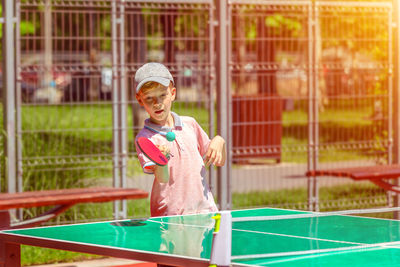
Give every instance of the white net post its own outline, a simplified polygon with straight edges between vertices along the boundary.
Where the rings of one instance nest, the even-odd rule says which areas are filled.
[[[232,217],[230,211],[222,211],[214,217],[216,221],[215,222],[215,226],[213,236],[212,248],[210,262],[210,266],[230,266],[231,262],[231,254],[232,232]]]

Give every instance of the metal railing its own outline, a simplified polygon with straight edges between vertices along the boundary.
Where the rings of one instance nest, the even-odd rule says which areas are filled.
[[[135,102],[133,73],[146,61],[160,61],[168,66],[176,80],[178,97],[174,104],[174,110],[182,115],[194,116],[210,136],[219,133],[227,139],[229,150],[229,161],[226,167],[209,171],[209,180],[222,208],[235,208],[233,194],[301,189],[307,193],[296,203],[282,197],[280,204],[260,201],[261,205],[308,209],[321,207],[338,208],[370,202],[384,203],[387,199],[375,195],[345,203],[319,197],[317,190],[352,183],[343,179],[325,178],[317,180],[303,176],[306,171],[313,168],[393,163],[398,161],[397,97],[398,83],[394,74],[398,69],[398,47],[392,43],[397,40],[396,8],[390,2],[353,2],[240,0],[206,1],[99,1],[30,0],[15,2],[16,21],[11,14],[4,17],[17,23],[17,30],[6,32],[4,39],[10,41],[16,35],[15,45],[3,46],[3,62],[14,65],[7,55],[16,54],[15,79],[3,88],[4,131],[7,132],[6,144],[16,148],[15,153],[5,150],[6,166],[2,166],[8,180],[2,179],[2,187],[17,191],[99,183],[121,187],[133,186],[150,190],[152,181],[140,172],[133,143],[135,133],[142,127],[145,114]],[[115,217],[126,217],[126,203],[115,203]],[[8,128],[15,121],[15,128]]]

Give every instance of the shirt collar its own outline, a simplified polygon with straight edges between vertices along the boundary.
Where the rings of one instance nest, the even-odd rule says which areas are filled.
[[[146,126],[151,128],[157,131],[165,133],[172,131],[172,130],[170,127],[166,126],[161,126],[157,124],[151,122],[149,118],[144,121]],[[174,127],[175,129],[182,128],[183,124],[181,119],[180,116],[175,113],[171,111],[171,115],[173,116],[174,120]]]

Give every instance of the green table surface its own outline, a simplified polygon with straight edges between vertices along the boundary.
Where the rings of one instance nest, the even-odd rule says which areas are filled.
[[[232,257],[256,254],[269,254],[265,258],[248,259],[232,259],[236,263],[246,265],[271,266],[400,266],[400,221],[385,219],[376,219],[352,216],[335,215],[321,217],[243,222],[233,222],[232,233]],[[214,221],[211,214],[181,216],[157,218],[152,218],[145,220],[129,220],[110,222],[103,222],[3,231],[7,233],[86,244],[159,253],[165,253],[182,256],[209,259],[210,257]],[[232,217],[288,215],[305,212],[277,209],[254,209],[248,210],[232,211]],[[304,252],[311,250],[315,253]]]

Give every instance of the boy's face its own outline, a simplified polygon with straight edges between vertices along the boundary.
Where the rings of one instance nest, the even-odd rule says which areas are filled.
[[[137,100],[141,106],[143,106],[148,114],[149,114],[152,122],[161,125],[165,125],[170,114],[172,103],[175,99],[176,93],[176,88],[171,85],[169,87],[159,86],[158,87],[146,90],[141,90],[136,96]]]

